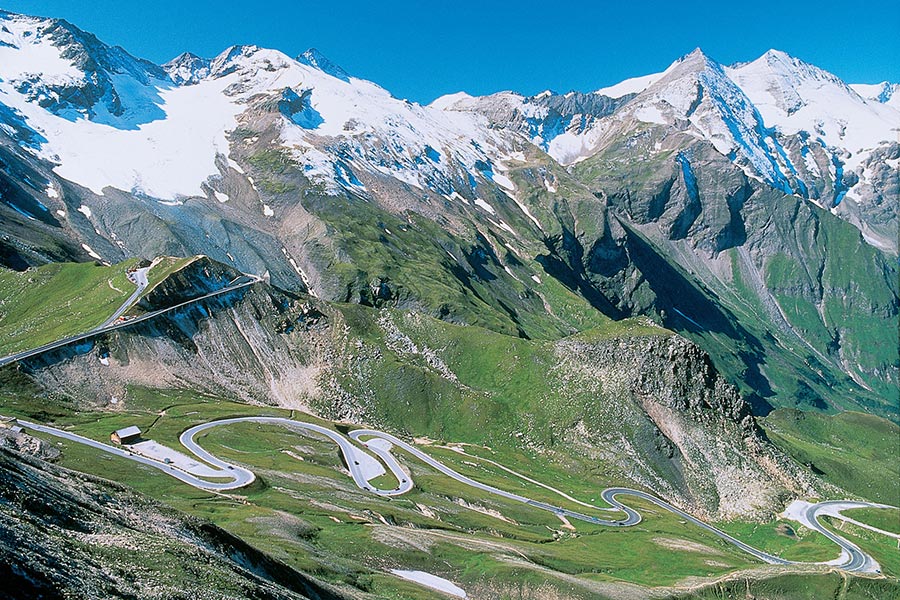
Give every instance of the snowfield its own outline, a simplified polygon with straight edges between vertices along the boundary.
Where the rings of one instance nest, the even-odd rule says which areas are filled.
[[[427,106],[398,99],[374,83],[353,77],[313,49],[294,59],[278,51],[251,46],[233,46],[210,60],[185,53],[160,68],[93,39],[89,48],[50,33],[63,22],[3,13],[0,17],[0,108],[0,127],[7,135],[25,135],[22,147],[55,165],[53,172],[102,196],[109,187],[178,207],[188,197],[209,195],[222,204],[230,197],[214,188],[222,166],[244,173],[230,155],[229,134],[238,127],[247,111],[277,105],[281,120],[276,143],[290,153],[308,179],[330,193],[348,192],[364,199],[378,192],[385,178],[454,199],[489,197],[478,189],[483,184],[497,184],[539,228],[540,224],[519,200],[502,161],[512,157],[524,162],[523,147],[531,143],[565,167],[589,157],[635,124],[679,130],[708,142],[752,177],[783,192],[807,197],[830,209],[846,195],[857,201],[869,178],[863,165],[875,149],[898,139],[900,120],[898,85],[887,83],[849,86],[831,74],[773,49],[751,62],[725,68],[697,49],[658,73],[632,78],[587,94],[543,92],[531,98],[509,91],[476,98],[463,92],[440,97]],[[496,209],[481,198],[474,204],[494,216]],[[807,191],[811,185],[831,196],[823,200]],[[275,206],[262,205],[262,216],[275,217]],[[785,149],[799,140],[803,148],[793,155]],[[95,64],[94,71],[84,73],[78,65]],[[545,179],[546,189],[554,194],[557,185]]]

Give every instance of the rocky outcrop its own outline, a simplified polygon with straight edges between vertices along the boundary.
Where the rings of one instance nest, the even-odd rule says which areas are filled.
[[[568,440],[588,456],[599,456],[614,462],[634,480],[675,501],[691,511],[714,519],[769,517],[780,509],[787,498],[814,494],[824,486],[769,443],[752,416],[750,407],[733,387],[717,372],[708,355],[694,344],[678,336],[643,336],[588,342],[564,341],[555,345],[559,366],[553,374],[561,386],[596,390],[596,395]]]
[[[211,524],[179,514],[122,485],[64,469],[26,455],[0,448],[0,576],[4,582],[0,598],[40,597],[45,598],[247,598],[282,599],[317,598],[335,600],[345,596],[275,560]]]
[[[116,410],[132,406],[129,388],[185,389],[229,399],[303,409],[330,418],[374,425],[408,435],[448,436],[448,441],[491,443],[498,439],[583,463],[599,460],[610,473],[610,483],[630,482],[647,487],[694,512],[718,518],[772,514],[788,496],[811,494],[818,486],[769,444],[756,426],[748,405],[715,368],[709,356],[688,340],[647,323],[648,335],[615,334],[594,339],[577,337],[556,342],[530,342],[472,327],[472,340],[484,339],[485,349],[474,345],[470,351],[486,353],[477,368],[461,366],[456,327],[418,314],[349,306],[345,309],[258,283],[250,288],[193,304],[99,339],[92,346],[73,346],[30,360],[23,366],[52,397],[66,397],[80,406]],[[179,286],[197,277],[208,283],[217,267],[199,260],[152,293],[155,307],[165,298],[182,300]],[[510,379],[486,384],[476,376],[482,370],[508,372]],[[541,367],[530,361],[505,363],[503,356],[540,353]],[[485,415],[471,428],[464,423],[477,414]],[[535,386],[522,389],[515,381],[534,380]],[[448,413],[444,421],[428,415]]]
[[[252,288],[239,290],[187,306],[81,345],[67,347],[34,359],[23,366],[43,385],[84,405],[113,408],[128,399],[127,388],[133,384],[153,388],[179,387],[234,398],[248,402],[303,408],[317,395],[317,377],[325,361],[320,355],[325,350],[319,334],[328,324],[331,311],[310,299],[258,284]],[[149,297],[154,306],[164,298],[183,300],[182,291],[164,286]],[[197,273],[203,273],[204,266],[196,266]]]

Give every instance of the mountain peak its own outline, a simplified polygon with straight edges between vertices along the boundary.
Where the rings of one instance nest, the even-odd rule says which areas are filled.
[[[719,64],[711,58],[699,47],[698,47],[676,61],[677,63],[698,65]]]
[[[162,65],[163,69],[168,73],[173,82],[179,85],[190,85],[195,84],[206,77],[209,73],[211,61],[189,52],[185,52]]]
[[[133,128],[139,124],[162,116],[155,86],[170,85],[169,76],[161,67],[133,56],[120,47],[106,45],[95,36],[61,19],[49,19],[2,12],[0,16],[0,79],[9,91],[20,95],[25,100],[69,121],[85,118],[116,127]]]
[[[783,51],[773,48],[766,51],[762,56],[762,58],[766,58],[768,60],[787,60],[789,61],[794,60],[794,57]]]
[[[219,78],[244,69],[261,69],[267,71],[273,71],[289,67],[292,64],[296,64],[291,58],[279,51],[260,47],[256,45],[235,45],[226,49],[212,60],[209,67],[209,76]]]
[[[297,61],[308,66],[315,68],[329,75],[346,82],[350,80],[350,75],[341,67],[328,58],[316,48],[310,48],[297,57]]]

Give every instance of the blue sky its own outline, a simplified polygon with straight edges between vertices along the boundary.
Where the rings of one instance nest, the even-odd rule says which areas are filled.
[[[185,50],[211,57],[231,44],[245,43],[278,49],[292,56],[314,46],[354,75],[375,81],[397,96],[427,103],[439,95],[464,90],[475,95],[510,89],[531,95],[548,88],[561,92],[596,89],[630,77],[660,71],[678,57],[698,47],[722,63],[751,60],[774,47],[826,69],[852,83],[875,83],[883,80],[900,81],[900,1],[870,0],[852,2],[777,0],[730,2],[606,0],[587,2],[522,0],[497,2],[464,0],[427,2],[380,0],[335,2],[277,1],[237,2],[226,0],[132,2],[119,0],[3,0],[2,7],[10,11],[65,18],[109,43],[121,45],[137,56],[161,63]]]

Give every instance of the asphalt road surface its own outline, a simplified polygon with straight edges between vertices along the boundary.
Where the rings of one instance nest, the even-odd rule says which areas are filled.
[[[136,284],[136,289],[126,301],[105,321],[94,330],[101,329],[112,324],[131,307],[148,285],[148,273],[151,267],[143,267],[145,268],[136,269],[128,279]]]
[[[182,445],[200,459],[220,470],[221,476],[212,481],[202,479],[164,463],[133,454],[124,447],[117,447],[99,442],[59,429],[26,421],[18,421],[24,427],[86,445],[155,468],[197,488],[212,491],[225,491],[247,486],[255,480],[253,472],[241,466],[223,461],[202,448],[195,440],[197,435],[213,428],[243,422],[269,424],[318,433],[334,442],[339,447],[350,475],[360,489],[381,496],[397,496],[410,491],[414,485],[412,479],[390,451],[397,447],[448,477],[471,487],[565,517],[605,526],[618,527],[634,526],[642,520],[640,514],[617,499],[622,496],[630,496],[646,500],[713,534],[763,562],[779,565],[801,564],[765,553],[698,519],[650,493],[626,488],[607,488],[600,495],[606,503],[624,514],[624,518],[613,520],[603,519],[550,504],[484,484],[459,473],[415,447],[390,434],[370,429],[353,430],[346,437],[335,431],[315,424],[277,417],[239,417],[208,422],[187,429],[179,438]],[[866,502],[830,501],[809,505],[804,516],[810,526],[842,548],[841,559],[824,563],[852,572],[879,572],[878,563],[854,544],[822,526],[818,520],[819,513],[835,510],[837,504],[841,510],[853,508],[885,506]],[[367,450],[379,458],[400,484],[394,489],[378,489],[367,480],[361,466],[362,461],[378,459],[366,454]]]
[[[0,367],[36,356],[48,351],[55,349],[105,333],[130,326],[156,317],[160,315],[194,303],[252,285],[262,280],[254,276],[244,275],[234,280],[229,286],[189,300],[170,307],[150,312],[125,321],[102,325],[89,331],[49,343],[33,349],[20,352],[0,359]]]

